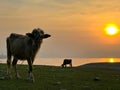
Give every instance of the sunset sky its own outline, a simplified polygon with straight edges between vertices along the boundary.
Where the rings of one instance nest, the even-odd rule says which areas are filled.
[[[106,34],[104,30],[108,23],[109,24],[115,24],[120,30],[120,0],[1,0],[0,3],[0,53],[6,53],[6,44],[5,46],[6,40],[5,42],[7,35],[8,37],[11,32],[23,34],[30,32],[35,28],[39,28],[38,27],[42,29],[47,33],[51,34],[52,36],[51,38],[44,40],[38,56],[43,57],[54,58],[52,57],[61,58],[68,58],[75,57],[73,58],[86,57],[120,57],[120,32],[115,35],[111,36]]]

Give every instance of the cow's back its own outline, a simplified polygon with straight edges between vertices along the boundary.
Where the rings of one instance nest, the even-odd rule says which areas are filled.
[[[71,59],[64,59],[64,64],[69,64],[73,61]]]
[[[15,34],[12,33],[7,39],[10,46],[10,48],[11,54],[15,57],[19,59],[28,59],[26,58],[30,57],[31,53],[32,55],[32,50],[33,40],[29,37],[25,35]]]

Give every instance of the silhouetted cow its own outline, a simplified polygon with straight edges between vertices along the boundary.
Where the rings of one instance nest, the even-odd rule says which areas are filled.
[[[11,59],[13,55],[13,59],[12,63],[15,73],[16,78],[19,78],[19,74],[17,73],[16,66],[18,59],[23,60],[27,60],[29,67],[29,75],[28,79],[31,81],[34,81],[34,78],[32,72],[32,65],[34,61],[36,55],[38,51],[39,50],[42,43],[43,39],[45,39],[51,36],[52,35],[46,34],[44,34],[44,31],[38,28],[39,29],[35,29],[30,33],[26,33],[26,35],[17,34],[13,33],[9,35],[11,36],[7,37],[7,62],[8,69],[7,70],[7,74],[10,79],[11,75],[10,68],[11,63]]]
[[[60,66],[65,67],[66,67],[67,64],[71,65],[69,66],[72,67],[72,59],[64,59],[63,64]]]

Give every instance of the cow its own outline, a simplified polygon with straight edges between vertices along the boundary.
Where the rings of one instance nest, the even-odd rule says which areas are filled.
[[[6,40],[7,50],[7,74],[8,78],[11,78],[11,71],[10,73],[11,61],[11,60],[13,56],[12,65],[14,69],[15,75],[16,78],[20,78],[20,77],[16,69],[16,65],[18,61],[19,60],[23,60],[21,61],[27,60],[27,62],[29,66],[28,76],[28,80],[34,82],[34,77],[32,73],[32,66],[36,55],[41,46],[43,39],[49,38],[52,35],[46,34],[45,35],[43,30],[39,28],[35,28],[31,33],[26,33],[26,35],[19,34],[13,33],[11,33],[9,37],[8,36]]]
[[[66,67],[67,64],[71,65],[69,66],[72,67],[72,59],[64,59],[63,64],[61,65],[63,68]]]

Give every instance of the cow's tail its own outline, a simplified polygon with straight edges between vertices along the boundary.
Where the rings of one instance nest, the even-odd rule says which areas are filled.
[[[10,44],[10,40],[9,36],[6,40],[7,50],[7,63],[9,67],[11,63],[11,53]]]
[[[11,65],[11,55],[10,42],[10,38],[9,36],[6,40],[7,52],[7,74],[8,78],[11,78],[11,73],[10,69]]]

